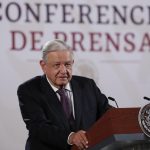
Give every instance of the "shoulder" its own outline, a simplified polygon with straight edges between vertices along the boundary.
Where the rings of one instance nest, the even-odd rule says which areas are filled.
[[[94,79],[92,79],[87,77],[74,75],[72,77],[73,80],[83,81],[84,82],[85,81],[89,81]]]
[[[81,85],[94,84],[95,84],[95,81],[93,79],[86,77],[73,75],[72,78],[72,82],[76,82],[80,84]]]
[[[31,90],[33,90],[31,89],[36,87],[37,89],[41,84],[42,79],[43,81],[44,76],[36,76],[24,82],[19,85],[18,89],[25,89],[23,88]]]

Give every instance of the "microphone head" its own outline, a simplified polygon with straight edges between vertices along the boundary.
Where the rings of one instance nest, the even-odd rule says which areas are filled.
[[[146,100],[150,101],[150,98],[145,96],[143,98]]]
[[[115,101],[115,99],[111,97],[109,97],[107,98],[113,101]]]
[[[108,99],[114,102],[115,102],[115,103],[118,109],[119,107],[116,101],[113,97],[108,97]]]

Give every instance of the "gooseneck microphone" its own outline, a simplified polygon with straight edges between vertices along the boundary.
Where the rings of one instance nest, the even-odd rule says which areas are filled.
[[[118,109],[119,107],[115,99],[111,97],[108,97],[109,100],[114,101],[117,107]]]
[[[145,96],[143,98],[146,100],[150,101],[150,98]]]

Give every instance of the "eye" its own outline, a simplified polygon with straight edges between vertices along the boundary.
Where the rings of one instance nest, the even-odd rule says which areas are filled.
[[[58,64],[54,64],[53,67],[56,69],[60,67],[60,66],[59,62]]]
[[[70,68],[72,65],[72,63],[67,63],[65,64],[66,68]]]

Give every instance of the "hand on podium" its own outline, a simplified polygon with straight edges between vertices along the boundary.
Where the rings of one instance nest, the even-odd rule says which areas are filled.
[[[79,130],[81,131],[71,133],[71,134],[68,141],[70,143],[68,144],[75,145],[81,150],[84,150],[88,148],[88,141],[86,135],[86,131],[82,130]]]

